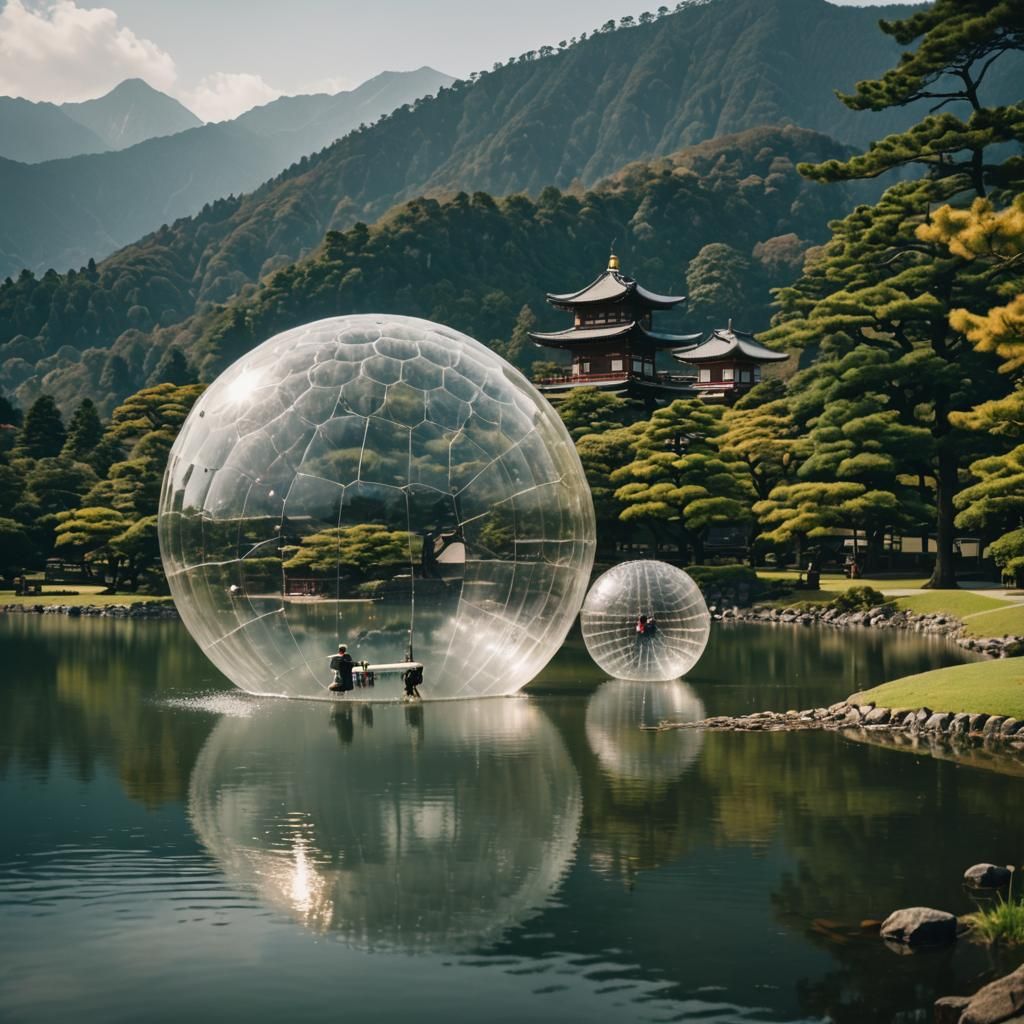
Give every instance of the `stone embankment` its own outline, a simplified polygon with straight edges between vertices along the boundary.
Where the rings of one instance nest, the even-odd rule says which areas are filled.
[[[642,727],[657,730],[690,729],[760,732],[794,731],[816,729],[839,731],[851,730],[865,734],[880,733],[912,743],[917,740],[934,738],[969,743],[998,744],[1024,750],[1024,720],[1004,716],[933,711],[929,708],[889,708],[877,706],[873,703],[860,704],[842,700],[828,707],[780,712],[765,711],[739,716],[716,716],[693,722],[663,721],[656,726]]]
[[[30,614],[61,615],[73,617],[177,620],[179,616],[175,607],[171,604],[152,602],[139,602],[130,604],[84,605],[40,604],[7,604],[0,606],[0,614]]]
[[[954,617],[940,613],[916,614],[889,604],[862,611],[843,612],[827,607],[782,608],[757,605],[747,608],[737,606],[714,611],[714,616],[723,621],[739,621],[809,626],[820,625],[841,628],[857,626],[879,629],[901,629],[921,634],[947,637],[963,648],[993,657],[1008,657],[1024,652],[1024,636],[1010,636],[985,638],[962,636],[963,623]]]

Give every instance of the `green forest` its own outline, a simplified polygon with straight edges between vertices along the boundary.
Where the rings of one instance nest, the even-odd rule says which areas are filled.
[[[544,372],[551,355],[527,342],[532,324],[563,326],[542,293],[580,287],[595,276],[613,238],[626,271],[652,289],[672,291],[684,282],[692,300],[669,328],[706,329],[730,317],[793,358],[731,408],[682,399],[649,414],[619,399],[582,389],[559,406],[592,485],[604,554],[640,540],[688,564],[707,560],[709,532],[720,525],[744,529],[751,558],[805,559],[835,530],[854,530],[866,543],[869,568],[881,558],[887,532],[936,538],[933,586],[956,586],[955,537],[980,536],[1005,572],[1024,570],[1024,298],[1024,107],[989,101],[990,70],[1024,52],[1024,12],[1012,1],[938,0],[934,5],[881,28],[907,55],[833,102],[851,116],[914,108],[915,123],[853,151],[802,127],[754,128],[630,165],[591,188],[551,184],[531,196],[462,192],[401,203],[376,221],[328,231],[311,254],[277,269],[267,267],[255,234],[227,304],[196,302],[194,274],[142,244],[134,254],[72,275],[23,276],[0,290],[4,388],[18,399],[0,411],[11,423],[0,473],[0,560],[10,571],[56,553],[132,588],[158,562],[153,519],[162,469],[174,434],[205,381],[271,333],[322,316],[382,308],[440,320],[480,338],[528,372]],[[891,185],[851,210],[862,185],[883,177]],[[127,327],[111,347],[96,344],[107,323]],[[249,201],[225,200],[211,225]]]

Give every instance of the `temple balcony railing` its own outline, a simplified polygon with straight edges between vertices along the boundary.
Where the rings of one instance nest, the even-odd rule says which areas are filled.
[[[658,371],[653,374],[645,374],[627,371],[615,371],[617,372],[577,374],[547,377],[535,382],[542,386],[561,386],[573,384],[594,384],[614,382],[625,383],[632,380],[640,382],[677,385],[694,385],[697,379],[692,375],[674,374],[668,371]]]

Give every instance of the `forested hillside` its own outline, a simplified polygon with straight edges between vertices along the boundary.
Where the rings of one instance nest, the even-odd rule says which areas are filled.
[[[500,346],[510,340],[524,304],[546,323],[561,322],[543,303],[544,292],[581,286],[600,272],[613,238],[627,270],[661,291],[691,288],[700,301],[684,320],[698,327],[730,315],[754,329],[768,323],[769,287],[786,283],[798,272],[803,249],[826,236],[826,223],[849,206],[844,191],[806,182],[794,169],[799,161],[828,159],[844,150],[825,136],[793,128],[763,128],[700,144],[667,158],[633,164],[591,191],[562,192],[549,186],[535,201],[521,194],[497,200],[485,193],[459,193],[443,201],[423,197],[399,206],[371,227],[361,224],[330,234],[314,255],[278,271],[261,287],[225,308],[212,307],[181,325],[153,326],[164,308],[176,309],[189,285],[170,263],[138,262],[131,266],[93,268],[64,278],[53,273],[37,282],[28,276],[0,291],[0,324],[8,330],[0,349],[0,385],[27,406],[43,388],[67,408],[88,394],[105,410],[148,380],[188,379],[183,365],[169,378],[167,360],[183,356],[205,378],[272,331],[320,316],[377,309],[434,318]],[[522,365],[545,355],[523,345],[522,329],[511,357]],[[101,347],[100,337],[120,335],[113,348]]]
[[[235,214],[208,226],[198,250],[192,224],[176,225],[177,250],[195,281],[194,298],[222,301],[235,292],[238,278],[253,280],[268,259],[292,260],[318,243],[326,230],[374,219],[397,201],[433,191],[481,189],[495,194],[596,181],[632,160],[666,153],[720,135],[770,123],[794,123],[854,144],[909,123],[914,115],[901,111],[859,118],[836,102],[833,92],[890,65],[899,49],[877,32],[877,9],[837,7],[822,0],[715,0],[684,4],[677,13],[607,24],[558,49],[545,45],[442,92],[437,99],[401,108],[383,123],[351,135],[251,195]],[[0,163],[0,274],[65,268],[96,259],[215,198],[255,187],[286,164],[267,162],[271,141],[261,134],[251,140],[246,124],[234,121],[226,138],[215,125],[123,153],[101,155],[26,169]],[[367,121],[412,100],[409,95],[380,108]],[[1002,68],[988,86],[1006,91]],[[290,160],[319,148],[290,150]]]

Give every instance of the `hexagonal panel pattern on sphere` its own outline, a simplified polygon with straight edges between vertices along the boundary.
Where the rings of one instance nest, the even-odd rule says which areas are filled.
[[[684,674],[696,664],[705,649],[710,634],[710,615],[699,588],[688,574],[666,563],[650,560],[624,562],[600,576],[588,593],[580,614],[582,632],[588,651],[600,667],[612,677],[629,680],[653,681],[674,679]]]
[[[361,314],[323,320],[276,335],[230,366],[198,400],[172,448],[161,495],[159,525],[161,553],[173,597],[188,630],[219,669],[245,691],[286,696],[325,696],[332,677],[327,662],[341,642],[357,662],[398,663],[411,651],[423,665],[425,698],[513,694],[541,670],[562,642],[582,601],[594,554],[594,518],[590,492],[574,447],[558,415],[521,374],[482,344],[449,328],[414,318]],[[402,693],[398,675],[383,675],[357,697],[388,700]]]

